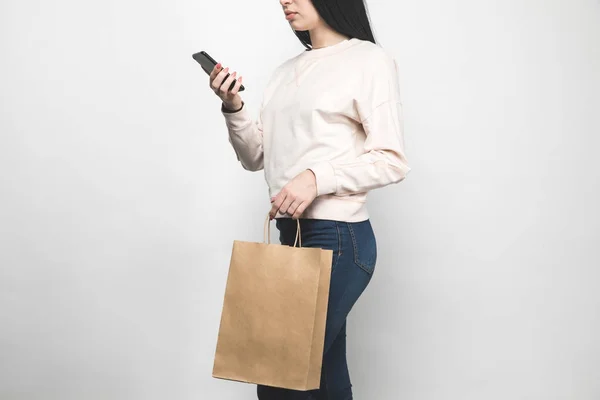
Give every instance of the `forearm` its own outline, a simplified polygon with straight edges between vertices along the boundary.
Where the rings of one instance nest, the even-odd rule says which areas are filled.
[[[251,117],[243,101],[239,109],[229,110],[225,104],[221,103],[221,111],[224,117],[228,131],[229,140],[241,164],[246,170],[255,171],[259,170],[263,168],[263,149],[262,132],[260,120],[255,123]]]
[[[331,160],[319,163],[310,168],[316,175],[318,194],[341,194],[360,193],[402,181],[411,170],[404,152],[403,123],[400,113],[401,103],[394,101],[388,101],[375,108],[369,116],[361,122],[366,136],[363,147],[364,151],[361,155],[351,160]]]
[[[401,182],[411,170],[403,154],[390,150],[375,150],[362,155],[353,161],[341,163],[331,162],[324,162],[316,165],[310,169],[315,173],[316,178],[318,195],[329,194],[336,194],[340,195],[366,192],[392,184]]]

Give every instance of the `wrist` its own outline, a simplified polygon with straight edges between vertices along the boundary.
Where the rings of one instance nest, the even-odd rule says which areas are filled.
[[[309,182],[308,187],[314,190],[315,196],[316,198],[318,194],[316,182],[316,176],[314,172],[310,169],[305,169],[305,173]]]
[[[309,168],[310,169],[306,169],[305,172],[309,178],[311,182],[315,187],[316,189],[316,176],[314,172]]]
[[[337,189],[337,185],[334,168],[329,162],[325,161],[312,166],[309,169],[315,177],[316,192],[317,190],[317,196],[335,193]]]
[[[244,106],[244,102],[242,101],[238,103],[234,103],[230,104],[231,103],[222,102],[222,111],[232,113],[240,111],[243,107]]]

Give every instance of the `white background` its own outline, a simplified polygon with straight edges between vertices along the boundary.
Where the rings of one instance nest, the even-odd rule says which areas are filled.
[[[260,240],[269,200],[263,175],[242,170],[228,141],[218,98],[208,89],[208,78],[190,56],[203,49],[243,76],[247,90],[242,96],[255,117],[267,77],[277,65],[303,50],[284,18],[278,1],[40,1],[3,0],[0,6],[0,324],[0,399],[5,400],[101,400],[208,399],[235,400],[255,398],[255,386],[213,379],[211,371],[232,240]],[[372,192],[370,199],[371,218],[379,242],[377,274],[349,317],[348,355],[356,400],[597,400],[600,396],[600,170],[598,163],[600,124],[600,3],[596,0],[461,0],[397,1],[371,0],[369,6],[376,38],[399,60],[405,119],[406,151],[412,170],[405,182]]]

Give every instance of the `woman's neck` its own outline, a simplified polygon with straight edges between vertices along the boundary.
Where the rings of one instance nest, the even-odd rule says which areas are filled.
[[[308,31],[310,35],[311,40],[312,48],[315,49],[327,47],[338,43],[349,38],[347,35],[343,35],[332,29],[327,27],[319,27]]]

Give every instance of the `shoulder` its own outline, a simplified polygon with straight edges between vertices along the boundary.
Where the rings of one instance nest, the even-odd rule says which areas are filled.
[[[398,66],[395,58],[391,52],[378,44],[365,40],[358,40],[357,45],[353,47],[356,61],[363,73],[367,74],[378,73],[380,74],[384,71],[394,72]]]
[[[395,58],[391,52],[377,44],[364,40],[358,40],[357,44],[351,48],[352,52],[350,61],[355,67],[355,74],[357,81],[363,90],[371,91],[375,87],[379,87],[391,85],[397,85],[398,81],[399,71],[398,65]]]
[[[356,45],[352,47],[357,51],[377,57],[383,57],[390,56],[389,51],[385,49],[380,45],[367,40],[357,39],[355,37]]]

